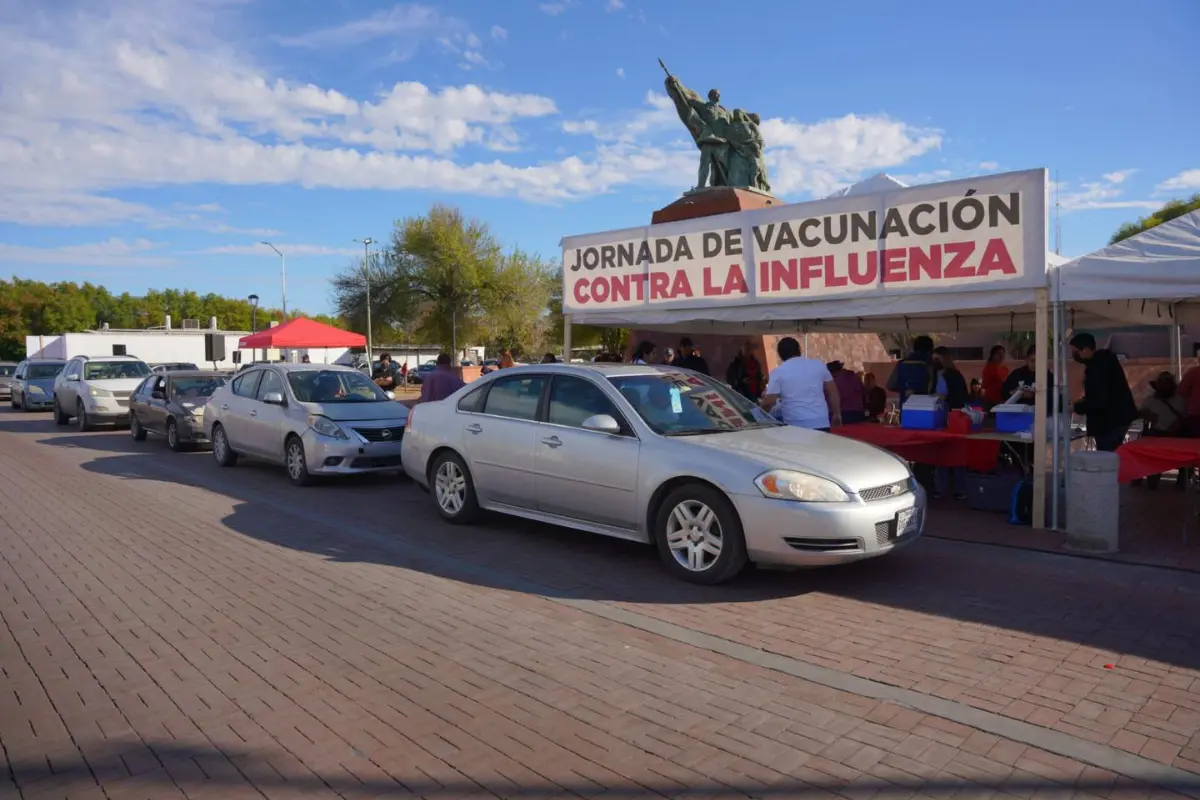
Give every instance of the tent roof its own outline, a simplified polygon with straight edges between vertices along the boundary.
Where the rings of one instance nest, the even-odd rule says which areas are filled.
[[[367,345],[365,336],[301,317],[241,338],[239,342],[239,348],[244,349],[271,348],[300,348],[361,347]]]
[[[830,195],[826,199],[870,194],[898,189],[908,188],[908,185],[884,173],[879,173],[871,177],[858,182],[846,188],[837,191]]]

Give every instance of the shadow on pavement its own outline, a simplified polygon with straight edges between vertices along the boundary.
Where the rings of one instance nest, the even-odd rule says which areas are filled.
[[[333,482],[312,489],[291,487],[280,469],[243,464],[231,469],[219,469],[208,453],[175,454],[158,441],[133,442],[127,434],[100,434],[47,437],[45,445],[96,449],[97,457],[80,465],[88,471],[127,479],[160,481],[200,487],[235,499],[239,504],[222,522],[231,530],[262,541],[347,563],[362,562],[414,570],[476,585],[562,598],[649,604],[734,604],[795,597],[814,592],[877,606],[873,621],[886,626],[888,608],[902,609],[1035,636],[1042,636],[1192,669],[1200,667],[1200,622],[1195,615],[1200,589],[1189,574],[940,540],[923,540],[892,556],[840,567],[787,573],[752,571],[731,586],[701,587],[680,582],[660,570],[655,553],[647,546],[506,518],[492,518],[475,527],[450,526],[438,517],[430,497],[407,481],[388,476]],[[783,624],[803,627],[805,615],[822,614],[822,606],[791,604],[772,608]]]
[[[92,752],[86,761],[76,755],[58,758],[40,758],[28,762],[18,759],[8,764],[22,792],[50,792],[82,791],[99,786],[103,789],[109,776],[128,791],[132,782],[149,791],[177,788],[189,796],[204,789],[227,791],[252,785],[274,797],[279,788],[299,793],[330,791],[344,797],[412,796],[430,798],[492,795],[500,797],[545,798],[570,796],[618,798],[663,797],[828,797],[848,793],[856,798],[925,795],[988,796],[998,791],[1008,796],[1055,796],[1077,792],[1113,798],[1136,794],[1141,797],[1163,790],[1193,797],[1200,796],[1200,778],[1183,780],[1122,778],[1053,781],[1026,774],[1002,779],[905,781],[887,781],[874,779],[806,781],[789,778],[770,785],[749,779],[740,782],[707,780],[690,787],[662,777],[654,782],[606,784],[576,777],[574,783],[517,784],[492,770],[477,782],[466,775],[454,782],[439,782],[419,772],[394,774],[362,752],[347,750],[339,776],[277,769],[277,764],[295,764],[295,758],[283,752],[223,750],[213,747],[153,742]],[[383,763],[392,764],[401,753],[389,753]],[[358,778],[353,772],[357,772],[386,777]]]

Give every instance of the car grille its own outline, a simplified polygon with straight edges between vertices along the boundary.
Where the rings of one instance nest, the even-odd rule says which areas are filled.
[[[912,482],[910,478],[905,480],[874,487],[863,490],[858,493],[860,498],[865,502],[869,502],[897,497],[912,492]]]
[[[857,551],[862,549],[861,541],[856,538],[826,539],[820,539],[793,537],[785,537],[784,542],[794,549],[805,552],[844,552]]]
[[[350,465],[353,468],[399,468],[402,462],[400,456],[387,456],[383,457],[360,457],[353,460]]]
[[[368,442],[399,442],[402,438],[404,431],[404,426],[391,428],[353,428],[353,430]]]
[[[882,547],[894,542],[896,535],[896,519],[882,521],[875,524],[876,545]]]

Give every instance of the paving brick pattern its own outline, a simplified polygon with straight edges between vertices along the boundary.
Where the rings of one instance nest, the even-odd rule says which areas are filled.
[[[1127,750],[1184,770],[1200,771],[1195,594],[1167,580],[1118,578],[1087,562],[1069,562],[1079,576],[1015,552],[931,546],[864,567],[798,575],[755,575],[731,589],[697,589],[665,579],[642,548],[507,521],[462,531],[437,522],[424,495],[393,478],[295,490],[271,469],[219,470],[206,454],[177,455],[120,434],[57,433],[42,415],[0,417],[0,693],[0,797],[188,797],[797,796],[1143,796],[1164,792],[1131,788],[1127,777],[905,707],[833,689],[609,621],[555,601],[562,597],[608,604],[851,673],[984,707]],[[430,552],[455,554],[474,571],[458,575]],[[516,581],[536,581],[541,594],[513,590]]]

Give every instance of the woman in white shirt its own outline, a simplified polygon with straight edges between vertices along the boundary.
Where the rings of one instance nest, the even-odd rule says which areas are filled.
[[[647,341],[642,341],[638,346],[633,355],[632,363],[636,365],[644,365],[653,363],[657,352],[656,346],[653,342]]]
[[[781,363],[770,373],[765,393],[760,402],[762,408],[770,413],[778,403],[780,420],[785,424],[828,432],[831,426],[841,426],[840,399],[833,378],[825,363],[814,359],[802,357],[799,343],[794,337],[783,337],[776,346]]]

